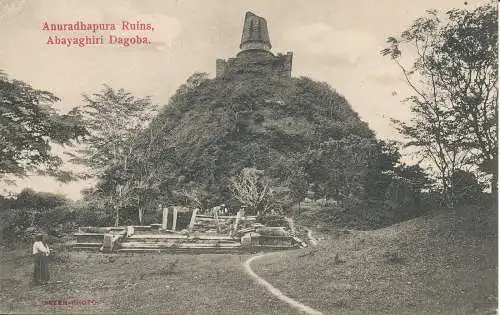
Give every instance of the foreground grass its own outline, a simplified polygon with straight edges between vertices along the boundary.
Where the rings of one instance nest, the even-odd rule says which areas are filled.
[[[200,314],[293,314],[294,312],[284,304],[268,294],[243,272],[242,261],[249,256],[231,255],[174,255],[150,253],[146,254],[113,254],[105,255],[96,253],[76,252],[61,253],[59,262],[54,262],[50,265],[51,275],[51,284],[41,287],[31,285],[32,261],[28,250],[3,251],[0,255],[0,313],[83,313]],[[97,301],[97,305],[44,305],[44,300],[70,300],[73,299],[92,299]]]
[[[374,231],[339,231],[323,240],[318,247],[304,251],[280,253],[254,263],[253,269],[289,296],[328,314],[481,314],[497,306],[497,229],[496,210],[490,209],[465,208],[460,210],[422,217]]]

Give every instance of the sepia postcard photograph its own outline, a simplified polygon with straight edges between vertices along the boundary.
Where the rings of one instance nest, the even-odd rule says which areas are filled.
[[[0,314],[189,314],[430,315],[498,315],[498,1],[487,0],[0,0]]]

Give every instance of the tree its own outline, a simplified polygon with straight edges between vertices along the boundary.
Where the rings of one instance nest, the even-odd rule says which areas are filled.
[[[25,188],[17,195],[15,199],[11,199],[4,209],[5,211],[2,224],[3,228],[1,232],[2,236],[8,240],[31,238],[33,232],[38,231],[44,231],[54,235],[59,235],[62,231],[69,232],[73,226],[72,209],[72,202],[61,195],[45,192],[37,192],[29,188]]]
[[[64,196],[45,192],[37,192],[29,188],[25,188],[18,194],[16,200],[13,202],[12,207],[14,209],[21,209],[26,212],[30,214],[31,221],[30,222],[30,226],[36,225],[39,218],[44,216],[50,211],[58,207],[65,205],[69,202]]]
[[[420,202],[422,191],[430,188],[431,181],[429,180],[424,171],[418,164],[414,165],[407,165],[403,163],[395,167],[391,173],[390,171],[391,178],[390,183],[387,188],[385,194],[385,204],[390,208],[397,211],[396,215],[402,216],[401,218],[412,216],[420,213]]]
[[[182,192],[185,200],[184,203],[189,206],[200,209],[202,213],[205,210],[210,208],[214,204],[211,204],[211,199],[212,193],[207,185],[201,185],[194,182],[190,182],[185,185]]]
[[[397,143],[391,141],[387,142],[382,140],[378,140],[372,144],[373,148],[373,154],[370,159],[366,162],[366,171],[363,180],[363,184],[365,188],[365,198],[374,201],[383,201],[384,193],[392,180],[392,173],[395,172],[396,166],[398,164],[401,157]]]
[[[13,203],[13,208],[22,209],[41,209],[46,210],[54,208],[60,206],[64,205],[69,202],[64,196],[56,194],[44,192],[37,192],[29,188],[25,188],[18,194],[16,199]]]
[[[100,93],[96,93],[91,96],[84,95],[85,104],[78,112],[82,120],[87,127],[89,133],[84,142],[82,148],[78,149],[76,154],[67,153],[72,156],[72,161],[84,164],[88,167],[87,177],[96,177],[101,180],[100,189],[110,200],[115,212],[115,225],[119,225],[120,209],[133,203],[137,202],[139,221],[142,221],[144,197],[151,191],[151,183],[156,173],[150,171],[149,165],[136,150],[138,142],[156,111],[156,105],[152,104],[150,97],[138,98],[122,89],[115,90],[108,86],[104,86]],[[146,148],[151,148],[151,143],[146,143]]]
[[[483,172],[492,175],[492,190],[497,191],[497,119],[498,89],[497,85],[498,55],[498,47],[497,6],[492,2],[472,11],[462,10],[451,10],[446,13],[447,18],[443,21],[436,11],[428,11],[428,16],[417,19],[399,38],[389,37],[387,41],[390,46],[380,52],[384,55],[389,56],[401,69],[409,86],[414,94],[407,99],[411,104],[412,120],[408,123],[395,121],[400,132],[410,140],[408,146],[416,147],[423,158],[432,164],[437,170],[443,193],[448,196],[453,190],[451,177],[456,170],[469,167],[476,172]],[[408,55],[415,54],[415,58],[410,66],[403,65],[403,49]]]
[[[291,169],[291,173],[287,180],[288,182],[288,186],[290,190],[290,196],[293,202],[297,202],[299,212],[300,214],[300,203],[305,197],[308,191],[309,185],[308,186],[307,176],[303,168],[296,168],[292,170]]]
[[[323,188],[321,190],[327,200],[331,198],[341,202],[358,199],[364,199],[368,188],[366,184],[367,180],[371,177],[369,172],[372,162],[378,160],[381,153],[380,147],[375,139],[363,138],[356,136],[350,136],[339,140],[331,140],[321,143],[318,149],[311,150],[304,155],[305,170],[309,177],[310,181],[316,183]],[[381,171],[378,171],[375,176],[380,176]]]
[[[460,170],[456,170],[452,175],[451,179],[453,183],[453,194],[454,200],[463,204],[472,204],[476,202],[481,197],[482,188],[478,181],[476,177],[473,173]]]
[[[81,136],[85,135],[85,129],[79,122],[74,110],[66,114],[59,114],[52,106],[61,99],[49,92],[33,88],[28,84],[18,80],[12,80],[0,71],[0,180],[8,180],[7,176],[23,177],[31,172],[35,172],[41,175],[48,175],[53,176],[62,181],[68,181],[73,179],[73,174],[61,170],[62,159],[52,151],[53,144],[72,145],[74,140],[78,140]]]
[[[155,179],[155,173],[149,171],[149,166],[139,156],[133,155],[129,159],[126,166],[122,164],[117,164],[111,165],[106,169],[104,174],[99,177],[99,181],[92,195],[96,198],[100,198],[104,199],[102,204],[114,208],[115,214],[115,225],[118,225],[120,217],[120,210],[126,208],[133,208],[137,210],[137,218],[139,224],[143,224],[145,209],[151,205],[151,200],[155,198],[159,192],[158,182]]]
[[[231,189],[233,193],[233,197],[239,201],[243,206],[247,207],[250,213],[267,212],[270,208],[272,204],[271,200],[270,181],[264,177],[263,171],[252,168],[243,168],[239,174],[231,178]]]
[[[412,165],[408,165],[403,163],[399,165],[394,168],[394,173],[396,176],[404,178],[410,181],[417,191],[427,190],[432,186],[432,180],[428,178],[424,170],[418,164]]]

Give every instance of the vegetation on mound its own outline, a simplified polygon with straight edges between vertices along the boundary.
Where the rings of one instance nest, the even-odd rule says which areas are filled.
[[[373,134],[342,97],[327,86],[306,78],[288,79],[272,77],[249,77],[243,75],[230,81],[219,79],[207,79],[201,73],[189,79],[187,84],[181,87],[172,98],[169,105],[154,119],[138,147],[139,154],[156,170],[161,170],[158,175],[164,189],[174,194],[193,184],[196,190],[208,190],[215,200],[205,200],[205,206],[219,202],[227,202],[229,198],[229,179],[247,166],[263,170],[267,175],[282,182],[286,180],[284,169],[290,166],[300,169],[298,156],[317,148],[328,139],[340,140],[349,135],[373,139]]]

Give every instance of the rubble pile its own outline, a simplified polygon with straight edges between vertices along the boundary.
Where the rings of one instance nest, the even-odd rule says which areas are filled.
[[[243,211],[241,211],[235,216],[220,215],[215,211],[208,215],[196,215],[190,232],[195,234],[202,233],[225,235],[240,241],[242,246],[256,246],[279,247],[294,247],[296,246],[303,247],[307,245],[296,237],[293,222],[294,221],[283,216],[276,216],[260,218],[256,216],[244,216]]]
[[[230,232],[236,218],[237,217],[214,217],[203,215],[197,215],[194,224],[192,228],[192,232],[209,233],[213,233],[224,234],[229,235]]]

